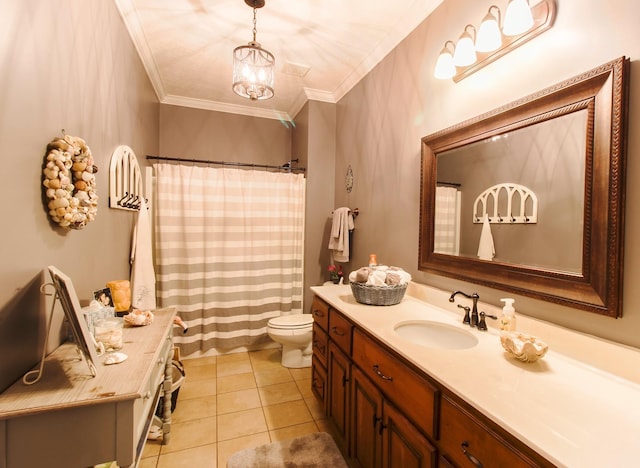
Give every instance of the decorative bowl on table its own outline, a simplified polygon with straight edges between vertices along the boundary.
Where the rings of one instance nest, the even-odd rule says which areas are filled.
[[[502,331],[500,334],[500,338],[502,346],[510,355],[523,362],[535,362],[544,356],[548,349],[548,345],[543,341],[533,336],[518,332],[510,332]]]

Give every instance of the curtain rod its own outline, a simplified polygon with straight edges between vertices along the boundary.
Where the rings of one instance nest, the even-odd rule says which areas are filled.
[[[456,183],[443,181],[436,181],[437,186],[438,185],[441,185],[455,187],[461,187],[461,185],[460,183]]]
[[[167,157],[151,155],[147,155],[146,160],[157,160],[194,163],[211,164],[232,166],[239,167],[247,167],[265,169],[271,169],[292,172],[299,172],[306,173],[306,168],[291,167],[293,163],[298,161],[298,159],[291,160],[281,166],[236,162],[218,161],[208,160],[188,159],[172,157]]]

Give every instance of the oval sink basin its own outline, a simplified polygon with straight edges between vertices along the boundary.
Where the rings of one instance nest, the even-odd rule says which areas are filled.
[[[398,323],[393,330],[401,337],[406,339],[414,343],[428,347],[446,349],[466,349],[475,346],[478,342],[477,337],[470,332],[451,325],[438,322],[428,321],[410,321]]]

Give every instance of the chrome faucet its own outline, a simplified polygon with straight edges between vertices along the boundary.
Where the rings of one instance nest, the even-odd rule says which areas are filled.
[[[462,322],[469,325],[472,327],[476,327],[478,324],[478,314],[477,303],[479,299],[479,295],[475,292],[470,295],[458,290],[452,293],[449,299],[449,302],[454,303],[456,295],[461,294],[467,298],[472,300],[471,318],[468,314],[466,314]]]

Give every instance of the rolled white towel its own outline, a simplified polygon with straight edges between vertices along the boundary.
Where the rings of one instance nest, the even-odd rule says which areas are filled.
[[[397,274],[401,277],[400,283],[401,285],[406,284],[410,282],[412,278],[410,274],[407,272],[403,270],[397,270],[393,272]]]
[[[372,286],[386,286],[386,273],[385,271],[375,270],[369,276],[366,284]]]

